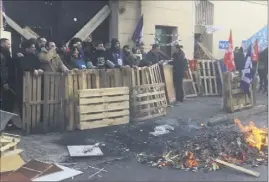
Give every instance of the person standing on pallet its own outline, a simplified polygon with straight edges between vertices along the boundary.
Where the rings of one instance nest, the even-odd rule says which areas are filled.
[[[179,102],[183,102],[184,98],[183,81],[185,69],[187,68],[187,59],[186,59],[184,51],[182,50],[183,46],[181,45],[177,45],[175,46],[176,50],[172,55],[172,59],[173,61],[169,63],[172,65],[173,65],[173,80],[176,93],[176,100]]]

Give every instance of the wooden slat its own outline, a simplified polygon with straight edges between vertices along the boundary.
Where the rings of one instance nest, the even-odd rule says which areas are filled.
[[[31,96],[31,101],[34,101],[35,102],[37,98],[37,77],[33,76],[31,82],[32,80]],[[37,119],[36,116],[36,110],[37,112],[36,108],[37,109],[36,105],[31,105],[31,129],[34,130],[36,126],[37,121],[35,120]]]
[[[124,109],[126,110],[114,111],[109,111],[98,113],[81,114],[80,115],[80,122],[92,120],[103,119],[115,117],[124,116],[129,116],[129,110],[128,110]]]
[[[113,95],[124,95],[129,94],[129,88],[127,87],[118,87],[114,88],[98,89],[93,89],[79,90],[78,93],[80,98],[87,97],[95,96],[99,96],[108,95],[106,96]]]
[[[55,104],[49,104],[49,127],[55,127],[55,122],[54,118],[55,112]],[[50,95],[49,100],[53,101],[54,99],[55,101],[55,78],[52,74],[50,77]]]
[[[61,76],[54,76],[54,99],[57,103],[57,104],[54,104],[54,114],[53,121],[54,119],[54,124],[58,129],[60,125],[60,116],[59,118],[61,110],[60,109],[60,104],[59,104],[60,102],[61,104],[60,99],[59,95],[61,91],[62,93],[62,89],[59,87],[61,83],[60,84],[61,78]]]
[[[111,119],[104,119],[100,121],[88,122],[82,122],[78,125],[78,129],[82,130],[89,129],[104,127],[110,126],[112,125],[116,125],[125,124],[129,123],[129,116],[124,116],[126,117]]]
[[[72,131],[74,127],[74,101],[73,97],[74,93],[73,84],[73,78],[72,74],[68,74],[66,77],[66,86],[65,84],[66,90],[66,100],[67,100],[66,104],[67,104],[66,108],[66,112],[65,119],[69,120],[68,121],[67,125],[67,129],[68,131]]]
[[[32,85],[31,78],[31,74],[30,72],[26,72],[25,74],[26,80],[25,79],[26,83],[25,96],[26,112],[26,117],[27,119],[25,123],[26,125],[26,132],[28,135],[31,131],[31,108],[29,104],[29,103],[31,99],[31,91]]]
[[[44,76],[44,95],[43,100],[44,98],[43,111],[43,129],[45,133],[48,131],[49,123],[49,118],[50,120],[49,113],[49,106],[48,102],[50,98],[50,76],[45,73]]]
[[[97,97],[81,98],[81,96],[79,100],[79,105],[93,104],[96,103],[112,102],[119,101],[129,101],[129,95],[123,95],[121,96],[109,96],[111,97],[107,96]]]
[[[78,75],[76,74],[77,75],[73,75],[73,100],[74,98],[73,106],[73,110],[70,112],[74,112],[72,113],[74,118],[73,123],[74,121],[73,125],[73,129],[75,129],[77,125],[78,120],[77,107],[76,107],[78,104],[78,98],[77,91],[79,90],[78,87],[79,86],[78,83]]]
[[[37,80],[37,96],[36,100],[37,102],[41,102],[42,90],[43,92],[42,87],[42,76],[39,76]],[[39,103],[37,104],[36,113],[36,119],[38,123],[39,126],[41,122],[41,103]]]
[[[98,104],[97,106],[97,104],[91,105],[82,105],[78,106],[78,112],[82,114],[87,113],[101,112],[106,111],[119,110],[129,108],[129,101],[122,101],[124,102],[107,103]]]

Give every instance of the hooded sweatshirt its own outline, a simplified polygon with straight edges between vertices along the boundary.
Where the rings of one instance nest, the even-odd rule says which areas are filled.
[[[107,59],[114,63],[117,66],[123,66],[123,58],[122,51],[119,47],[119,49],[115,48],[115,45],[120,42],[118,40],[114,38],[114,39],[111,40],[111,50],[110,48],[107,52]]]
[[[93,65],[100,69],[102,69],[106,68],[106,53],[105,49],[95,49],[93,52],[93,57],[92,55],[93,59]]]

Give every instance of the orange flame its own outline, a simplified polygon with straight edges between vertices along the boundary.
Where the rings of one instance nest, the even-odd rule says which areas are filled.
[[[242,125],[240,120],[238,119],[234,119],[235,124],[237,125],[244,134],[246,141],[247,142],[249,146],[257,148],[259,150],[261,150],[263,146],[268,146],[268,128],[257,128],[252,120],[249,125]]]
[[[195,155],[191,152],[186,152],[186,158],[185,165],[187,168],[191,168],[199,166],[198,165],[198,163],[194,156]]]

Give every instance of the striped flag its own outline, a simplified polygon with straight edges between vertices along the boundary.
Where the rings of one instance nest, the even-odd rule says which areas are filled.
[[[133,34],[131,39],[132,39],[133,42],[137,45],[137,44],[141,44],[142,43],[143,35],[143,14],[140,18],[140,19]]]
[[[226,50],[224,57],[224,63],[227,69],[227,71],[229,71],[230,72],[235,70],[234,56],[233,49],[232,33],[232,30],[230,30],[230,34],[228,42],[228,48]]]
[[[247,51],[245,59],[246,59],[244,69],[242,70],[242,74],[240,83],[240,87],[244,93],[248,94],[249,96],[250,92],[249,91],[250,85],[253,79],[253,72],[252,70],[253,68],[251,56],[252,49],[252,45],[250,45]]]

